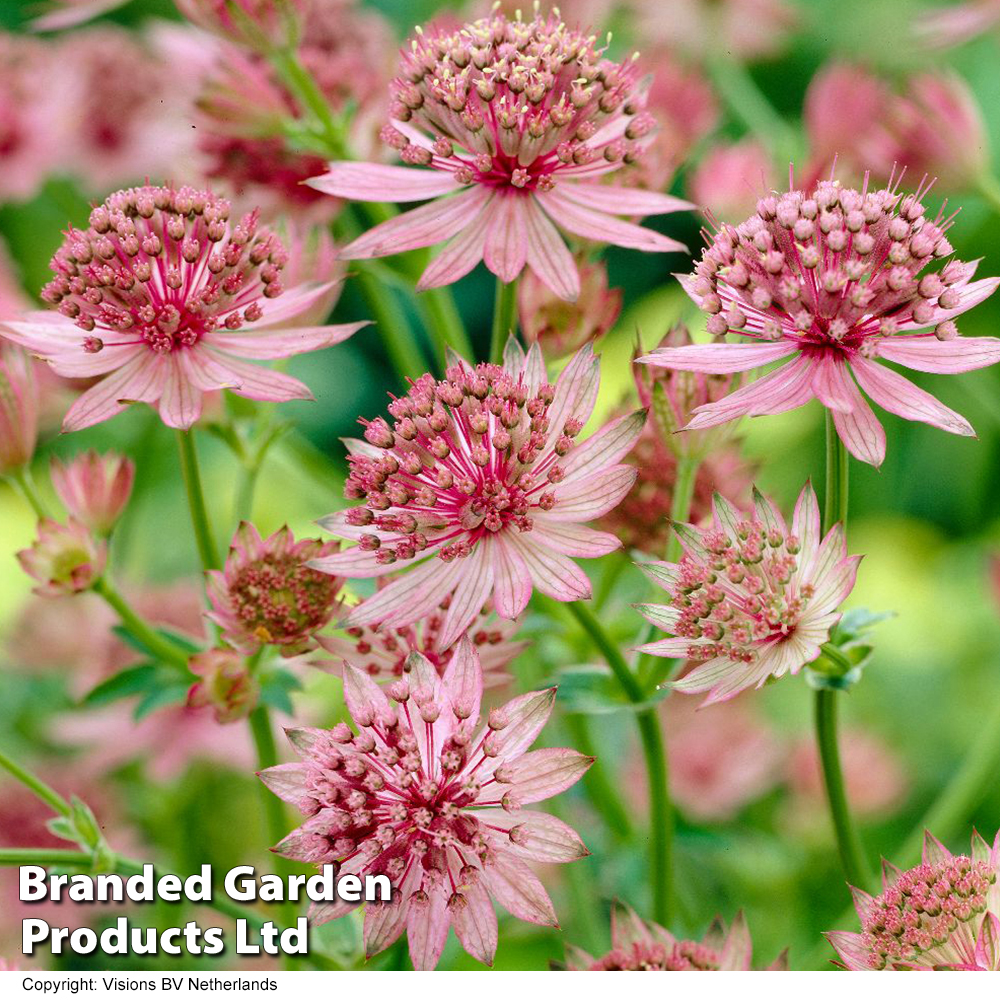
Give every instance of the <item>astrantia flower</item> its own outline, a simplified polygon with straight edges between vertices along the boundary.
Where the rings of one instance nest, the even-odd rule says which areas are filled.
[[[643,920],[627,905],[617,902],[612,912],[612,950],[598,960],[578,948],[568,949],[567,967],[576,971],[750,971],[752,959],[752,941],[742,911],[738,913],[728,930],[720,917],[715,920],[701,941],[678,939],[663,927]],[[774,971],[787,969],[787,960],[783,954],[769,968]]]
[[[225,388],[251,399],[279,401],[312,397],[306,385],[287,375],[259,367],[243,359],[279,359],[341,342],[365,324],[277,328],[305,312],[329,291],[330,284],[300,285],[285,292],[280,273],[289,255],[275,235],[259,227],[256,212],[234,225],[229,222],[229,202],[193,188],[145,187],[118,191],[92,211],[88,230],[71,229],[51,262],[56,276],[45,288],[42,296],[62,314],[32,313],[23,321],[0,323],[0,333],[44,357],[58,375],[77,378],[106,376],[74,402],[64,421],[64,430],[77,430],[113,417],[133,402],[156,403],[166,425],[188,429],[200,416],[203,392]]]
[[[409,167],[338,161],[311,184],[328,194],[360,201],[436,201],[374,227],[343,250],[346,259],[379,257],[448,242],[420,279],[419,289],[452,283],[473,269],[480,260],[505,283],[514,281],[526,265],[556,294],[572,300],[580,290],[576,266],[557,229],[584,239],[650,251],[684,250],[679,242],[616,217],[658,214],[692,207],[685,202],[659,193],[614,187],[600,183],[608,174],[637,159],[652,140],[656,123],[645,110],[647,85],[634,59],[618,64],[606,59],[594,39],[566,26],[555,13],[522,22],[497,13],[456,30],[436,29],[418,33],[402,53],[399,73],[392,85],[391,121],[381,133]]]
[[[275,849],[281,855],[312,864],[340,863],[340,874],[387,874],[394,890],[391,902],[366,907],[363,934],[368,956],[384,950],[405,931],[414,968],[434,968],[452,926],[465,950],[480,961],[491,965],[497,943],[497,921],[492,898],[517,918],[541,925],[557,925],[550,898],[527,862],[569,862],[589,853],[574,830],[546,813],[521,808],[563,792],[584,774],[593,760],[566,748],[527,751],[541,731],[554,705],[555,689],[520,695],[479,722],[483,676],[473,644],[463,638],[442,676],[423,655],[412,653],[410,674],[384,690],[367,674],[347,664],[344,675],[345,698],[358,734],[343,723],[331,730],[291,729],[287,735],[304,760],[263,770],[260,777],[270,789],[309,817]],[[346,914],[351,903],[314,903],[309,916],[318,924]]]
[[[33,456],[37,440],[39,416],[39,396],[31,360],[19,349],[0,343],[0,476],[24,465]]]
[[[224,569],[208,571],[207,591],[212,610],[206,615],[223,629],[223,638],[241,652],[254,653],[262,644],[279,646],[284,656],[296,655],[313,646],[312,636],[329,622],[340,606],[338,596],[343,580],[309,567],[310,560],[327,557],[339,549],[339,543],[310,539],[296,540],[286,526],[263,541],[254,525],[243,521],[234,537]]]
[[[211,708],[216,722],[224,725],[247,717],[256,705],[259,697],[259,683],[248,668],[246,660],[241,654],[225,649],[212,649],[192,656],[189,661],[189,670],[199,678],[188,691],[187,704],[190,709]]]
[[[790,532],[776,505],[755,491],[755,511],[743,516],[719,495],[713,502],[713,523],[702,528],[675,525],[685,551],[680,563],[652,562],[640,567],[671,595],[670,604],[637,606],[644,618],[674,636],[640,647],[645,653],[700,661],[696,667],[671,686],[685,693],[709,692],[704,705],[726,700],[752,686],[761,687],[769,678],[797,672],[820,655],[820,648],[841,616],[836,611],[854,586],[860,556],[847,557],[844,531],[839,523],[821,538],[819,509],[814,491],[807,482],[796,505]]]
[[[883,892],[875,898],[858,889],[852,890],[862,926],[861,933],[836,931],[825,934],[848,969],[856,971],[921,969],[1000,971],[1000,832],[991,846],[977,833],[973,833],[971,855],[954,855],[927,832],[921,864],[905,871],[883,861]]]
[[[365,423],[365,441],[348,442],[351,452],[346,496],[365,501],[363,506],[330,515],[319,523],[336,535],[360,542],[355,548],[312,562],[317,569],[358,579],[411,569],[350,611],[345,624],[402,628],[432,614],[451,595],[437,641],[446,649],[469,627],[490,598],[500,618],[514,619],[525,609],[534,587],[560,602],[589,598],[590,581],[570,557],[597,557],[621,547],[618,539],[582,524],[616,507],[635,479],[635,470],[621,463],[643,428],[644,411],[616,419],[583,443],[574,443],[594,407],[599,381],[598,362],[588,345],[573,357],[553,386],[547,382],[540,349],[534,344],[527,355],[511,339],[503,366],[455,362],[440,382],[426,374],[413,383],[409,393],[389,404],[393,425],[381,418]]]
[[[945,235],[952,218],[927,218],[921,199],[927,188],[902,197],[894,185],[878,191],[846,189],[833,182],[821,182],[813,192],[794,190],[760,200],[757,213],[738,227],[721,225],[693,275],[681,280],[693,300],[710,315],[707,329],[718,338],[730,332],[750,338],[751,344],[715,343],[657,350],[640,361],[673,369],[717,374],[744,371],[791,357],[790,362],[719,401],[700,407],[688,429],[711,427],[740,417],[785,412],[816,398],[831,412],[838,434],[850,452],[862,461],[878,466],[885,455],[885,432],[858,387],[885,409],[907,419],[923,421],[958,435],[975,435],[971,426],[962,416],[878,361],[891,361],[919,371],[954,374],[1000,362],[1000,338],[960,338],[954,320],[995,292],[1000,277],[971,281],[977,264],[951,259],[936,271],[929,267],[954,253]]]
[[[32,546],[17,553],[17,558],[23,570],[40,585],[33,589],[36,594],[46,597],[80,593],[90,589],[104,571],[107,555],[106,543],[95,539],[85,527],[72,519],[66,525],[44,518],[38,525],[38,536]]]
[[[416,623],[401,628],[385,628],[352,626],[347,629],[347,639],[336,636],[316,636],[321,647],[343,661],[349,661],[378,680],[398,680],[409,671],[409,653],[419,652],[433,663],[439,673],[443,672],[454,655],[455,645],[443,649],[438,638],[451,599],[449,595],[440,607]],[[529,645],[527,641],[513,641],[518,624],[499,618],[488,607],[481,610],[468,628],[467,636],[476,648],[484,675],[484,683],[487,688],[500,685],[510,680],[506,666]]]
[[[52,459],[51,474],[53,486],[70,515],[91,531],[103,536],[110,533],[129,500],[134,482],[135,466],[132,461],[114,453],[100,454],[92,450],[74,458],[67,464],[56,458]]]

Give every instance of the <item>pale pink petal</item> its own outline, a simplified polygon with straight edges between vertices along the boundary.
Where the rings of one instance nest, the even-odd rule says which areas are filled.
[[[293,329],[285,329],[259,333],[245,332],[230,334],[224,329],[207,334],[202,339],[202,343],[244,358],[263,360],[286,358],[302,353],[323,349],[345,341],[358,330],[369,325],[370,320],[355,323]]]
[[[750,969],[752,957],[752,941],[743,911],[739,910],[731,925],[720,957],[719,966],[721,971],[746,971]]]
[[[869,962],[869,949],[862,935],[857,933],[838,931],[832,931],[824,934],[839,956],[848,970],[857,971],[871,971],[871,966]]]
[[[442,622],[438,641],[442,649],[448,648],[465,632],[482,610],[493,590],[493,563],[492,554],[484,545],[477,545],[464,562],[461,575],[461,585],[456,588]]]
[[[951,433],[966,436],[975,436],[975,431],[966,419],[902,376],[876,363],[857,357],[850,364],[861,389],[875,402],[890,412],[907,419],[921,421]]]
[[[408,624],[435,610],[461,579],[464,568],[461,560],[457,559],[448,564],[432,557],[420,566],[401,576],[352,609],[346,620],[347,625]],[[322,561],[324,572],[338,571],[340,567],[337,556]],[[397,568],[398,562],[392,568]]]
[[[794,342],[782,340],[774,342],[746,344],[742,343],[733,344],[729,343],[697,344],[671,348],[659,348],[638,359],[639,362],[679,371],[689,371],[710,374],[725,374],[745,371],[762,366],[795,353],[797,348]]]
[[[123,5],[128,0],[83,0],[66,6],[61,9],[57,7],[49,12],[39,16],[30,22],[31,29],[37,32],[47,32],[62,31],[84,23],[107,11]]]
[[[556,688],[551,688],[541,691],[534,691],[515,697],[500,707],[500,711],[507,720],[506,728],[494,732],[499,756],[488,760],[476,773],[490,775],[504,758],[511,759],[526,750],[538,736],[551,714],[555,702]]]
[[[482,669],[477,660],[477,655],[471,641],[464,635],[457,644],[442,678],[442,684],[447,696],[457,715],[464,719],[478,719],[484,686]]]
[[[821,537],[821,524],[819,507],[816,493],[809,481],[803,488],[797,500],[792,521],[792,531],[799,540],[800,550],[805,553],[816,551]]]
[[[619,215],[638,216],[642,217],[696,209],[692,203],[670,195],[643,189],[573,181],[563,185],[561,190],[565,196],[582,205],[599,211]]]
[[[564,555],[587,558],[596,558],[622,548],[621,540],[612,534],[598,531],[577,523],[552,521],[544,514],[536,514],[534,518],[533,533],[546,546]]]
[[[570,360],[557,379],[555,396],[547,414],[550,428],[545,448],[551,447],[562,434],[567,420],[574,418],[583,423],[588,419],[596,402],[600,382],[599,359],[594,356],[592,345],[586,343]]]
[[[569,301],[575,301],[580,294],[580,279],[576,262],[555,227],[535,200],[531,199],[526,206],[525,221],[527,244],[527,263],[543,283],[557,296]]]
[[[483,258],[486,232],[484,221],[488,216],[488,205],[457,235],[451,239],[426,267],[417,284],[417,290],[421,291],[454,283],[472,271]]]
[[[419,886],[420,877],[418,865],[411,865],[402,884],[397,887],[390,902],[366,906],[364,918],[363,935],[366,957],[370,957],[381,952],[395,942],[405,930],[409,906],[409,897]]]
[[[484,248],[484,263],[503,283],[510,284],[519,276],[525,264],[527,255],[527,235],[525,223],[525,212],[528,202],[526,197],[518,195],[505,195],[494,200],[486,233]]]
[[[300,763],[284,763],[259,771],[258,776],[269,790],[305,814],[314,806],[315,800],[307,791],[305,785],[306,767]]]
[[[286,290],[277,299],[266,299],[261,303],[263,311],[262,318],[241,328],[241,333],[257,332],[271,329],[279,324],[283,326],[289,321],[309,311],[328,295],[338,282],[333,280],[321,283],[311,282],[300,284]]]
[[[884,429],[852,380],[846,376],[844,383],[845,388],[853,395],[853,410],[849,413],[831,411],[838,434],[850,453],[860,460],[876,467],[880,466],[884,459],[886,442]]]
[[[168,372],[163,356],[146,351],[86,391],[75,401],[64,418],[62,428],[67,432],[79,430],[111,418],[121,412],[134,402],[156,402],[162,391]]]
[[[238,395],[253,399],[278,402],[313,398],[311,391],[300,381],[286,374],[252,364],[215,348],[200,345],[196,348],[183,353],[183,359],[192,382],[202,388],[228,389]]]
[[[407,916],[407,934],[410,957],[415,971],[434,970],[447,939],[450,922],[447,906],[447,894],[442,887],[432,890],[426,898],[416,896],[411,898]]]
[[[370,727],[373,721],[391,717],[393,713],[388,700],[381,687],[364,671],[357,669],[349,663],[345,663],[343,674],[344,699],[351,716],[359,727]]]
[[[492,894],[503,907],[514,916],[531,923],[557,927],[558,923],[551,901],[541,883],[524,861],[517,858],[508,852],[496,852],[484,867],[484,877]]]
[[[489,202],[492,193],[486,188],[476,187],[449,198],[434,201],[383,222],[369,230],[342,249],[338,255],[343,259],[365,259],[391,255],[444,242],[460,233],[477,218],[483,206]]]
[[[824,353],[813,361],[811,386],[812,392],[826,408],[850,414],[854,407],[854,398],[847,384],[850,380],[845,361],[840,356]]]
[[[488,543],[493,562],[494,588],[493,600],[496,612],[501,618],[513,619],[519,616],[527,605],[532,593],[532,581],[530,572],[515,548],[499,537],[485,540],[484,544]]]
[[[992,365],[1000,361],[1000,338],[988,337],[959,337],[949,341],[940,341],[933,334],[927,335],[886,337],[876,342],[879,357],[919,371],[943,374],[963,373]]]
[[[537,542],[529,543],[517,537],[512,537],[508,544],[512,545],[520,555],[530,573],[534,585],[546,595],[558,601],[571,601],[591,598],[591,585],[587,576],[573,560],[541,545]]]
[[[552,510],[547,512],[549,521],[586,521],[600,517],[618,505],[633,486],[637,473],[633,466],[619,465],[594,474],[588,479],[567,484],[561,484],[555,489],[556,503]]]
[[[935,864],[942,861],[949,861],[953,856],[949,849],[929,831],[925,829],[922,851],[922,862],[925,864]]]
[[[935,307],[930,318],[925,322],[920,323],[913,321],[898,324],[901,331],[924,329],[954,318],[970,310],[992,295],[1000,284],[1000,276],[969,283],[962,286],[953,286],[959,297],[959,305],[950,309],[945,309],[939,306]]]
[[[565,823],[548,813],[519,809],[511,813],[495,809],[471,810],[469,814],[490,826],[508,830],[516,828],[516,840],[512,840],[509,849],[526,860],[544,863],[567,863],[587,856],[589,852],[577,832]]]
[[[328,164],[328,172],[305,181],[308,185],[324,193],[347,199],[376,202],[397,202],[420,201],[448,193],[461,187],[452,174],[442,171],[355,161],[336,161]]]
[[[186,372],[176,352],[167,357],[166,363],[167,373],[159,403],[159,413],[166,426],[184,430],[189,429],[200,417],[202,406],[202,393],[187,377]]]
[[[979,969],[991,971],[1000,971],[1000,918],[990,912],[986,912],[976,943],[975,957],[976,965]]]
[[[452,925],[463,948],[474,958],[488,966],[492,966],[498,942],[498,921],[489,893],[483,884],[480,876],[476,875],[468,884],[459,886],[457,897],[453,897],[448,904]]]
[[[562,792],[576,783],[594,762],[594,758],[583,755],[574,750],[562,748],[548,748],[528,752],[517,758],[504,763],[494,772],[501,794],[511,793],[516,804],[525,805],[545,800]],[[479,801],[492,799],[497,793],[496,786],[485,786],[480,793]]]
[[[550,191],[536,193],[536,197],[549,216],[560,228],[585,239],[651,252],[687,252],[684,245],[653,230],[620,220],[609,214],[590,209],[568,197],[557,187]]]
[[[611,421],[582,444],[576,445],[560,463],[564,473],[563,484],[571,483],[617,463],[631,450],[640,435],[645,424],[647,415],[645,410],[640,410]]]

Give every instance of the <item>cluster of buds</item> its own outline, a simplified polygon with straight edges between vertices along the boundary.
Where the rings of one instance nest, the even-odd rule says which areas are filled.
[[[39,395],[30,358],[21,350],[5,343],[0,346],[0,476],[15,471],[30,461],[34,453],[37,440],[39,417]]]
[[[99,580],[105,569],[107,556],[107,543],[96,539],[86,527],[72,519],[65,525],[46,518],[39,521],[37,538],[30,548],[18,552],[17,557],[22,569],[39,584],[33,589],[38,596],[49,597],[82,593],[90,588]]]
[[[216,722],[223,724],[235,722],[248,716],[258,702],[260,691],[259,682],[250,670],[243,656],[231,650],[223,649],[212,649],[192,656],[189,661],[190,672],[200,678],[188,691],[187,707],[196,709],[211,708]]]
[[[90,531],[101,537],[107,537],[113,529],[129,500],[134,482],[135,466],[132,461],[114,453],[101,455],[92,450],[74,458],[67,464],[56,458],[51,462],[51,475],[53,486],[71,517]]]

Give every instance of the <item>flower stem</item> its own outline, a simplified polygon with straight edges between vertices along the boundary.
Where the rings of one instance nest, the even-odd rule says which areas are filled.
[[[585,774],[582,780],[586,791],[596,809],[617,841],[626,841],[632,836],[632,824],[625,806],[599,755],[595,753],[587,716],[574,714],[566,716],[566,724],[571,735],[574,748],[587,756],[594,757],[596,761]]]
[[[205,570],[217,569],[219,565],[217,553],[211,529],[201,481],[196,448],[192,431],[178,430],[177,435],[179,445],[181,466],[198,550],[202,565]]]
[[[393,291],[380,283],[366,268],[363,262],[357,262],[359,266],[355,278],[378,329],[387,354],[401,382],[405,386],[408,378],[417,378],[427,370],[427,363],[417,343],[416,336],[408,319]]]
[[[347,155],[342,127],[338,125],[327,100],[311,72],[302,64],[294,50],[280,50],[271,55],[273,65],[301,108],[309,113],[319,125],[326,147],[326,152],[328,156],[343,157]]]
[[[432,288],[424,291],[417,297],[417,302],[426,306],[428,317],[427,327],[429,335],[438,347],[441,361],[446,360],[445,348],[449,347],[471,363],[475,360],[472,346],[449,288]]]
[[[649,791],[651,832],[650,845],[654,920],[666,926],[671,920],[673,890],[672,867],[674,815],[669,795],[667,758],[658,712],[655,706],[636,712],[636,718],[646,766]],[[567,605],[579,624],[592,640],[607,662],[627,697],[636,705],[646,700],[645,692],[617,647],[587,606],[576,600]]]
[[[51,516],[45,503],[39,493],[29,466],[25,465],[9,471],[9,478],[29,504],[39,520],[44,520]]]
[[[847,801],[837,735],[837,700],[840,693],[829,689],[818,689],[814,696],[814,714],[817,744],[824,780],[824,784],[843,869],[849,884],[859,888],[867,888],[871,883],[871,873]],[[826,470],[825,501],[823,519],[825,532],[838,522],[846,527],[848,508],[848,454],[836,431],[831,414],[826,412]]]
[[[0,751],[0,766],[19,782],[27,788],[39,799],[45,803],[57,813],[63,816],[69,816],[71,812],[71,807],[60,795],[40,779],[24,769]],[[4,852],[0,851],[0,856]]]
[[[186,670],[188,666],[188,654],[178,646],[172,643],[157,632],[139,616],[106,578],[102,576],[93,586],[93,591],[103,598],[119,617],[123,626],[152,653],[165,662]]]
[[[517,334],[517,282],[505,283],[498,278],[496,284],[496,291],[489,360],[494,364],[502,364],[504,347],[509,336]]]

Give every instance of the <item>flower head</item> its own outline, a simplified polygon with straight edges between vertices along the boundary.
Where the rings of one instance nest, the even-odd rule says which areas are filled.
[[[555,689],[520,695],[479,721],[484,678],[473,644],[463,638],[442,676],[428,659],[413,652],[409,675],[384,690],[366,673],[347,664],[344,673],[345,700],[358,732],[343,723],[331,730],[293,729],[287,734],[303,761],[270,768],[260,774],[267,787],[305,813],[307,820],[276,847],[278,854],[311,864],[340,863],[340,874],[387,874],[394,889],[392,901],[368,908],[363,926],[368,955],[384,950],[406,931],[414,968],[434,968],[452,926],[464,948],[478,960],[491,965],[497,942],[497,921],[492,898],[519,919],[555,927],[556,917],[545,889],[527,862],[569,862],[589,853],[573,829],[546,813],[521,808],[565,791],[584,774],[593,760],[566,748],[528,751],[547,720],[554,703]],[[310,915],[315,923],[345,915],[351,904],[314,904]]]
[[[20,467],[32,459],[37,441],[39,414],[39,397],[31,360],[19,349],[0,343],[0,476]]]
[[[101,455],[92,450],[74,458],[67,464],[56,458],[52,459],[51,472],[53,486],[71,516],[89,530],[100,536],[108,536],[130,499],[136,467],[132,461],[114,453]]]
[[[921,865],[903,871],[884,861],[883,865],[883,892],[875,898],[859,889],[852,890],[862,927],[862,933],[835,931],[826,935],[847,968],[856,971],[917,969],[932,970],[965,969],[1000,971],[1000,832],[991,846],[977,833],[973,834],[970,855],[954,855],[927,832]]]
[[[196,25],[221,37],[263,53],[287,49],[296,45],[300,36],[303,17],[312,0],[175,0],[178,10]]]
[[[0,324],[0,333],[44,357],[57,374],[74,378],[105,376],[75,402],[64,420],[64,430],[76,430],[110,418],[135,401],[158,404],[161,417],[169,427],[188,428],[199,418],[203,392],[225,388],[248,398],[278,401],[311,397],[307,386],[287,375],[261,368],[243,359],[273,359],[322,348],[344,340],[363,324],[279,329],[328,294],[330,284],[302,285],[285,291],[281,274],[289,255],[278,237],[260,226],[255,212],[232,224],[229,203],[204,190],[147,186],[116,192],[93,210],[87,230],[70,229],[51,263],[55,276],[43,290],[43,298],[60,311],[58,317],[43,312]]]
[[[618,539],[582,524],[616,507],[635,479],[635,470],[620,463],[640,434],[645,416],[641,411],[615,420],[581,444],[576,441],[594,406],[598,385],[598,362],[588,345],[570,360],[554,386],[548,383],[537,343],[526,355],[513,340],[509,342],[503,366],[455,361],[440,382],[426,374],[413,383],[409,393],[389,404],[392,424],[381,418],[365,423],[365,441],[347,442],[352,452],[346,494],[364,505],[330,515],[319,523],[336,535],[359,542],[355,548],[312,562],[316,568],[350,577],[375,577],[406,569],[386,587],[351,610],[345,624],[403,628],[434,612],[451,596],[437,640],[445,649],[467,630],[490,598],[499,617],[513,619],[523,611],[535,587],[557,600],[569,601],[590,597],[590,582],[570,557],[596,557],[621,547]]]
[[[451,195],[376,226],[342,250],[347,259],[380,257],[448,241],[420,279],[420,289],[452,283],[473,269],[480,260],[504,282],[512,282],[527,265],[557,295],[572,300],[580,292],[576,264],[556,229],[584,239],[651,251],[683,250],[680,243],[615,216],[646,216],[692,207],[683,201],[653,192],[607,186],[599,180],[638,159],[654,137],[655,121],[645,110],[647,86],[636,60],[612,63],[591,37],[566,26],[555,13],[525,21],[497,12],[458,29],[438,28],[420,31],[402,53],[398,74],[391,87],[390,121],[381,134],[408,167],[337,161],[312,185],[331,195],[360,200],[414,201]]]
[[[343,661],[348,661],[378,680],[399,680],[410,671],[410,654],[415,651],[427,658],[442,675],[455,653],[455,645],[443,649],[439,639],[446,612],[452,599],[449,595],[440,607],[419,621],[401,628],[383,628],[368,626],[351,626],[346,629],[347,638],[332,636],[316,636],[320,646]],[[526,641],[514,641],[517,623],[497,618],[490,607],[481,610],[467,630],[467,636],[476,648],[484,675],[484,684],[487,688],[502,685],[511,679],[505,667],[529,645]]]
[[[107,553],[105,542],[95,540],[90,531],[78,522],[71,520],[65,525],[44,518],[38,525],[38,537],[31,547],[17,553],[18,560],[23,570],[40,584],[33,591],[40,596],[54,596],[79,593],[90,589],[104,571]]]
[[[224,569],[208,571],[207,590],[212,609],[206,615],[223,629],[223,638],[242,653],[253,653],[263,645],[277,645],[285,656],[296,655],[314,646],[313,635],[327,625],[340,606],[338,596],[343,580],[309,567],[310,560],[327,557],[339,550],[339,543],[313,539],[296,540],[286,526],[263,541],[254,525],[243,521],[234,537]]]
[[[663,927],[643,920],[627,905],[617,902],[612,912],[612,950],[598,960],[575,947],[568,951],[568,968],[579,971],[750,971],[752,959],[752,943],[743,913],[739,912],[728,929],[722,919],[717,917],[701,941],[678,939]],[[783,954],[770,968],[775,971],[787,968],[787,962]]]
[[[641,615],[673,636],[641,647],[643,652],[698,661],[696,667],[671,686],[685,693],[710,692],[704,704],[727,700],[751,686],[760,687],[770,678],[797,672],[820,655],[820,648],[840,617],[836,610],[853,588],[860,556],[847,557],[844,531],[838,523],[822,538],[817,500],[811,485],[806,483],[796,505],[790,532],[775,504],[754,491],[754,511],[743,516],[721,496],[714,498],[712,523],[702,528],[676,524],[685,553],[679,563],[653,562],[641,568],[671,595],[669,605],[638,605]]]
[[[525,273],[518,287],[518,311],[521,328],[527,341],[539,343],[546,358],[556,359],[576,351],[586,343],[596,340],[612,328],[620,315],[622,304],[622,289],[608,289],[607,268],[602,262],[579,264],[580,294],[574,302],[568,302],[556,295],[532,272]]]
[[[213,649],[193,655],[189,661],[189,670],[201,679],[194,683],[188,691],[187,704],[189,708],[212,708],[216,723],[227,724],[246,718],[256,705],[259,697],[259,683],[250,671],[243,656],[231,650]]]
[[[717,343],[660,349],[639,360],[671,369],[721,374],[744,371],[787,358],[791,361],[723,399],[700,407],[687,427],[693,430],[715,426],[743,416],[785,412],[816,398],[831,412],[837,430],[848,450],[860,460],[878,466],[885,454],[885,433],[858,387],[889,412],[961,435],[975,434],[965,418],[878,361],[891,361],[921,371],[958,374],[1000,361],[1000,338],[962,338],[953,320],[995,292],[1000,277],[971,281],[977,265],[950,258],[954,250],[945,235],[952,218],[926,216],[922,199],[928,188],[903,197],[893,184],[881,190],[843,188],[835,182],[820,182],[813,191],[792,190],[761,199],[756,214],[739,226],[721,225],[694,273],[681,281],[695,302],[709,315],[708,330],[717,339],[729,332],[750,338],[751,344]]]
[[[697,166],[688,183],[688,192],[693,200],[713,217],[724,221],[742,218],[754,210],[762,186],[770,187],[774,172],[771,159],[766,150],[757,141],[750,139],[727,145],[714,146]]]

